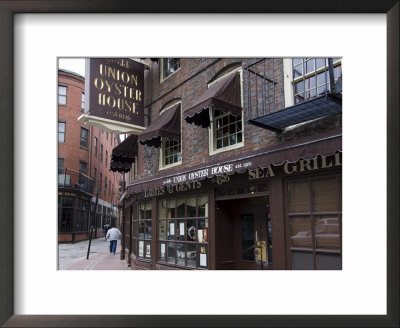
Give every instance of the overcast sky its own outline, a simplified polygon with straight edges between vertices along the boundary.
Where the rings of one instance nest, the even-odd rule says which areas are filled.
[[[83,58],[59,58],[59,68],[74,72],[84,77],[85,75],[85,59]]]

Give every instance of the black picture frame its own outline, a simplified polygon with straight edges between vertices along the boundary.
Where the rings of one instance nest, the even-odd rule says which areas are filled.
[[[143,1],[106,0],[86,1],[62,0],[58,1],[46,0],[40,1],[0,0],[0,62],[2,67],[0,77],[0,106],[1,110],[0,129],[0,148],[3,154],[0,158],[0,204],[1,208],[0,221],[0,324],[6,327],[153,327],[161,326],[182,327],[334,327],[399,327],[399,170],[399,0],[341,0],[331,1],[313,0],[305,1],[295,0],[265,1],[249,0],[213,1],[207,0],[190,2],[182,0],[163,0]],[[387,244],[387,315],[370,315],[366,316],[352,315],[321,315],[281,316],[277,315],[259,316],[225,316],[221,315],[209,316],[139,316],[82,315],[78,316],[59,315],[14,315],[13,304],[13,233],[13,203],[19,200],[13,189],[13,176],[19,172],[14,172],[13,153],[13,18],[16,13],[122,13],[301,13],[385,13],[387,18]]]

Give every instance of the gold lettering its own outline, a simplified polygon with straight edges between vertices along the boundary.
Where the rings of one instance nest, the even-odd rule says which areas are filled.
[[[319,169],[318,168],[318,157],[315,157],[313,160],[313,170]]]
[[[114,108],[116,104],[116,101],[114,97],[112,96],[108,96],[107,98],[107,102],[108,106]],[[111,99],[112,103],[111,105],[110,101]]]
[[[115,81],[115,68],[109,67],[108,68],[108,77],[112,77]]]
[[[256,179],[256,174],[254,170],[248,170],[249,180],[253,180]]]
[[[104,83],[102,79],[96,78],[94,80],[94,86],[97,88],[95,89],[102,90],[104,86]],[[99,88],[98,84],[99,80],[101,83]]]
[[[289,164],[291,164],[293,163],[285,162],[284,166],[284,170],[286,174],[290,174],[296,172],[297,172],[297,166],[293,165],[291,170],[289,172]]]
[[[322,165],[321,168],[333,167],[332,166],[332,162],[329,162],[329,164],[327,164],[327,160],[326,156],[321,156],[322,161]]]
[[[340,160],[340,153],[335,153],[335,166],[341,166],[342,164]]]
[[[262,178],[264,177],[264,173],[263,169],[257,168],[256,171],[256,179]]]
[[[306,167],[308,170],[312,170],[311,169],[310,161],[308,160],[300,160],[300,172],[304,172],[305,170]]]
[[[268,171],[267,176],[273,177],[271,176],[275,176],[271,166],[268,166],[267,169],[267,173]]]

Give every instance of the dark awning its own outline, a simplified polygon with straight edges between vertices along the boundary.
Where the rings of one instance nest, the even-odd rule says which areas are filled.
[[[216,175],[243,173],[250,169],[264,168],[270,165],[278,166],[288,162],[296,162],[300,159],[308,160],[314,158],[319,155],[328,156],[342,151],[342,132],[340,127],[326,132],[318,134],[317,136],[309,136],[289,141],[282,144],[277,144],[261,150],[242,153],[233,156],[225,161],[221,162],[214,161],[206,165],[199,165],[183,171],[178,168],[170,172],[159,175],[152,178],[135,181],[133,184],[127,186],[125,196],[146,190],[176,184],[176,181],[182,181],[182,176],[185,175],[183,181],[198,180],[202,180],[206,178],[211,178]]]
[[[112,153],[110,164],[110,170],[114,171],[123,172],[129,172],[131,165],[138,153],[138,143],[136,135],[130,135],[121,143],[117,146],[113,148]]]
[[[287,127],[304,122],[328,116],[340,113],[342,110],[342,101],[340,97],[329,94],[290,107],[250,120],[249,123],[275,132],[282,132]]]
[[[231,115],[237,116],[242,114],[241,101],[240,75],[235,73],[223,80],[210,87],[193,105],[184,112],[184,118],[189,124],[193,123],[204,128],[209,127],[210,123],[209,114],[209,108],[211,108],[225,112],[230,112]]]
[[[150,125],[142,134],[138,136],[138,139],[141,144],[151,146],[158,148],[161,146],[161,139],[164,138],[166,139],[180,141],[181,131],[181,105],[180,103],[169,109],[164,112],[155,120]]]

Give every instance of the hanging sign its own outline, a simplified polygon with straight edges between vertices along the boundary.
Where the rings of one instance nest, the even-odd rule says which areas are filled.
[[[85,114],[80,117],[79,120],[97,125],[107,130],[123,133],[128,132],[139,134],[144,131],[144,64],[134,60],[123,58],[91,58],[86,60],[85,87]]]

